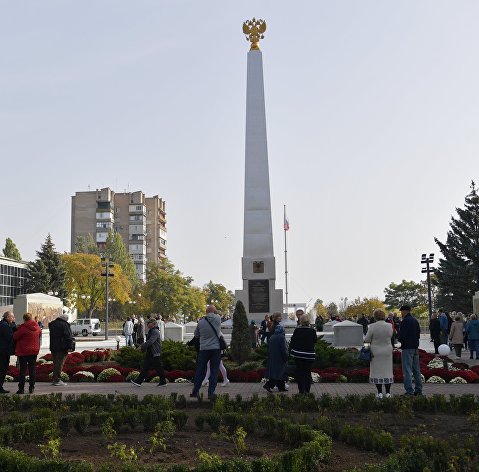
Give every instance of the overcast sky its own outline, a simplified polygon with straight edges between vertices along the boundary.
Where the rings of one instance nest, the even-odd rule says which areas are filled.
[[[0,1],[0,167],[1,171],[0,238],[12,237],[25,260],[32,259],[49,231],[59,251],[70,251],[71,196],[76,192],[110,186],[117,191],[140,190],[166,199],[168,215],[168,256],[183,273],[193,276],[198,286],[212,279],[233,290],[241,288],[246,68],[248,44],[242,33],[242,22],[253,17],[266,19],[268,29],[260,45],[263,56],[277,286],[284,288],[283,204],[287,205],[290,227],[288,236],[289,302],[307,302],[318,297],[328,302],[347,297],[381,296],[389,282],[421,278],[420,253],[437,251],[433,238],[445,239],[451,215],[464,201],[472,179],[478,180],[479,134],[479,4],[476,0],[442,1],[343,0],[339,1],[170,1],[154,0]]]

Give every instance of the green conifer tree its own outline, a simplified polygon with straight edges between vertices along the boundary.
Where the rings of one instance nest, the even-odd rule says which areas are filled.
[[[42,260],[39,259],[28,263],[25,275],[25,289],[26,293],[48,293],[50,290],[50,276],[47,271],[45,265]]]
[[[19,251],[17,247],[11,238],[6,238],[6,241],[5,246],[3,250],[3,255],[8,258],[15,259],[13,260],[21,261],[21,256]]]
[[[230,350],[232,358],[239,364],[241,364],[247,360],[251,352],[251,347],[252,345],[249,333],[249,328],[248,321],[243,303],[241,301],[237,301],[233,316],[233,326]]]
[[[44,243],[41,247],[40,251],[37,251],[37,259],[27,265],[25,287],[28,293],[33,293],[37,292],[44,293],[52,292],[57,294],[58,297],[64,300],[67,296],[67,292],[65,286],[65,270],[60,255],[56,251],[50,234],[49,233]]]
[[[445,243],[440,242],[436,237],[435,240],[442,254],[436,274],[438,288],[437,303],[447,311],[461,311],[465,313],[472,311],[472,298],[475,292],[479,290],[479,201],[474,182],[471,183],[471,192],[465,197],[465,207],[456,209],[458,217],[451,217],[450,229]]]

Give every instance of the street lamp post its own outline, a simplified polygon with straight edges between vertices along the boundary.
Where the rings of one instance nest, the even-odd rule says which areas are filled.
[[[106,278],[106,308],[105,331],[105,340],[108,340],[108,333],[109,311],[109,277],[113,277],[115,275],[108,270],[114,267],[114,264],[110,262],[109,256],[104,258],[102,258],[102,266],[105,267],[105,272],[100,275],[107,277]]]
[[[428,299],[429,321],[432,316],[432,299],[431,290],[430,273],[435,272],[435,268],[431,267],[430,263],[431,265],[434,260],[434,254],[430,253],[428,257],[427,254],[422,254],[421,264],[426,264],[426,266],[422,268],[421,272],[427,274]]]

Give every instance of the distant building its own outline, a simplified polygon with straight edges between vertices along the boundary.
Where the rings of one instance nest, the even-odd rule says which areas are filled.
[[[0,256],[0,306],[13,305],[14,298],[18,295],[25,293],[24,286],[26,267],[27,263]]]
[[[72,198],[71,245],[71,252],[75,253],[75,244],[78,236],[85,237],[91,233],[100,250],[104,250],[109,231],[118,232],[122,237],[125,245],[134,262],[136,271],[141,280],[146,281],[146,262],[152,262],[158,265],[162,258],[166,257],[167,240],[166,217],[166,206],[165,201],[157,196],[147,198],[142,191],[123,193],[116,193],[109,188],[104,188],[93,191],[77,192]]]

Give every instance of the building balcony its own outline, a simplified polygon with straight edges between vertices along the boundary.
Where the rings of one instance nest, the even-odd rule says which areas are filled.
[[[146,215],[141,214],[138,214],[134,215],[129,215],[129,223],[132,224],[139,224],[146,225]]]
[[[97,201],[97,211],[113,211],[113,203],[110,201]]]
[[[128,249],[129,254],[133,256],[138,255],[146,255],[146,243],[144,242],[139,241],[135,243],[137,244],[131,244],[130,242]]]
[[[96,232],[104,232],[105,230],[109,231],[113,230],[113,223],[108,221],[104,221],[100,222],[97,222],[96,225]]]
[[[129,207],[129,214],[132,215],[142,215],[146,217],[146,206],[141,204],[130,204]]]
[[[96,220],[99,221],[109,221],[113,222],[114,220],[113,212],[105,211],[97,211],[96,214]]]

